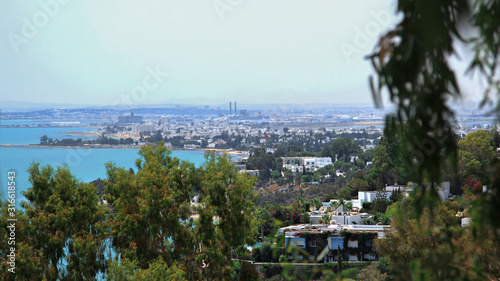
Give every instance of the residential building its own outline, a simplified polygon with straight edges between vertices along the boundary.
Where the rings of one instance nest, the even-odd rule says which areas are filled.
[[[304,171],[309,172],[314,172],[321,168],[332,164],[332,159],[329,157],[281,157],[283,161],[283,168],[291,171],[295,173],[296,172],[303,173]]]
[[[346,226],[332,225],[302,224],[280,228],[277,235],[284,235],[285,239],[285,247],[292,246],[292,252],[288,256],[288,260],[302,260],[306,259],[313,260],[317,260],[319,255],[323,253],[323,257],[319,262],[336,262],[339,255],[338,250],[343,261],[370,261],[377,260],[378,257],[373,246],[373,240],[379,238],[384,237],[386,232],[390,231],[390,225],[344,225]],[[326,255],[323,251],[327,248]]]
[[[127,124],[136,123],[142,123],[143,121],[143,117],[141,116],[135,116],[132,112],[130,116],[119,116],[118,119],[118,123],[129,123]]]

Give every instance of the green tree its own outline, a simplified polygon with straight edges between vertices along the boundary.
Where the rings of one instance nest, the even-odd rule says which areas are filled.
[[[391,185],[395,183],[398,178],[398,170],[396,167],[395,160],[397,156],[394,145],[389,145],[389,142],[384,139],[382,139],[381,143],[375,148],[374,153],[373,162],[373,166],[366,178],[368,183],[372,190],[381,189],[387,185]]]
[[[266,153],[266,150],[263,148],[256,148],[252,155],[248,158],[247,164],[247,168],[250,170],[255,170],[274,169],[276,168],[276,164],[274,156],[270,153]]]
[[[107,166],[108,184],[106,188],[107,193],[106,198],[115,211],[111,221],[112,233],[111,231],[112,245],[118,254],[131,260],[137,260],[140,268],[146,268],[150,262],[160,257],[169,265],[189,253],[193,246],[192,224],[189,220],[190,210],[190,200],[193,196],[193,190],[200,180],[193,164],[170,156],[170,152],[161,141],[159,145],[145,146],[138,152],[143,159],[136,160],[137,174],[131,174],[127,169],[119,168],[109,162]]]
[[[334,161],[335,159],[335,153],[337,156],[337,160],[342,160],[345,162],[350,162],[350,156],[357,156],[361,155],[362,151],[358,143],[354,139],[350,138],[338,138],[333,141],[331,145],[331,152],[330,156]]]
[[[493,140],[491,136],[487,131],[480,130],[469,134],[463,139],[458,142],[458,149],[459,167],[463,177],[466,178],[472,175],[479,177],[480,181],[487,184],[488,178],[487,169],[492,162],[495,154],[494,148],[492,145]]]
[[[255,228],[257,221],[254,216],[255,209],[253,201],[253,188],[255,184],[254,180],[241,173],[231,162],[231,158],[227,154],[219,155],[211,152],[206,154],[206,162],[201,166],[202,180],[200,188],[200,203],[196,209],[200,216],[196,222],[194,230],[195,238],[195,255],[193,259],[198,265],[202,265],[202,274],[203,278],[210,280],[224,280],[230,278],[231,260],[231,249],[240,250],[243,245],[255,245]]]
[[[299,196],[300,197],[296,197],[293,202],[293,207],[294,207],[300,212],[305,212],[305,202],[304,198]]]
[[[413,216],[417,202],[412,196],[394,204],[388,212],[393,214],[391,224],[392,231],[386,235],[386,239],[379,239],[375,241],[376,250],[379,255],[387,257],[390,264],[396,280],[413,280],[418,276],[426,276],[430,280],[485,280],[485,273],[490,273],[494,276],[498,276],[498,254],[494,254],[490,251],[491,247],[498,249],[498,243],[490,240],[491,234],[486,235],[480,239],[475,239],[472,229],[455,228],[458,222],[455,216],[454,209],[447,209],[451,205],[439,204],[433,210],[425,209],[425,213],[418,219]],[[488,261],[482,259],[488,254],[492,254]],[[474,260],[482,260],[481,264],[474,262]],[[478,269],[485,266],[482,270]]]
[[[373,199],[373,204],[372,206],[373,210],[374,210],[381,213],[385,213],[388,206],[391,204],[389,200],[387,200],[386,193],[381,191],[378,191],[374,200]]]
[[[175,281],[179,280],[180,281],[187,280],[185,272],[176,265],[170,266],[170,267],[160,258],[151,262],[147,269],[143,269],[138,266],[137,261],[132,261],[124,258],[119,261],[114,260],[110,261],[106,280],[115,281],[129,280],[132,281]]]
[[[239,172],[237,168],[231,163],[229,155],[217,155],[213,153],[206,153],[206,161],[198,171],[193,164],[170,156],[169,152],[161,141],[158,145],[144,146],[139,153],[142,158],[137,160],[138,171],[135,175],[122,168],[118,168],[111,164],[107,166],[108,177],[107,198],[115,212],[110,223],[111,230],[112,245],[120,256],[136,262],[139,268],[147,269],[154,260],[161,258],[169,268],[176,265],[186,273],[187,280],[229,280],[231,272],[231,249],[240,252],[242,246],[254,244],[256,221],[254,217],[253,190],[254,180]],[[195,221],[189,217],[191,213],[190,201],[195,191],[199,192],[199,204],[193,208],[199,214],[199,218]]]
[[[40,144],[43,145],[47,144],[48,139],[47,135],[42,135],[44,136],[40,137]]]
[[[97,274],[105,272],[106,264],[104,255],[105,245],[105,220],[107,209],[102,206],[98,205],[97,191],[94,185],[78,182],[66,167],[58,167],[55,171],[51,166],[40,167],[40,163],[33,163],[29,169],[29,179],[32,185],[24,194],[28,201],[20,204],[25,210],[25,215],[19,214],[22,222],[19,227],[18,246],[18,264],[16,277],[25,280],[31,279],[35,276],[52,280],[83,280],[95,278]]]
[[[387,278],[387,274],[385,273],[381,273],[379,269],[378,268],[378,264],[376,263],[372,263],[362,269],[361,269],[357,276],[357,280],[362,281],[382,281],[386,279]]]
[[[322,215],[322,216],[318,221],[319,224],[330,224],[330,222],[332,219],[332,217],[331,216],[327,214],[328,215]]]

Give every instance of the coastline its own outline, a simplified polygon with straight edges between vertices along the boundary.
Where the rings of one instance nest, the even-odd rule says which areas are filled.
[[[4,147],[29,148],[47,148],[80,149],[140,149],[143,145],[98,145],[92,144],[94,145],[74,146],[64,146],[50,145],[28,144],[0,144],[0,147]],[[195,149],[169,149],[175,151],[212,151],[222,153],[226,153],[232,155],[247,156],[247,153],[230,149],[203,148],[202,148]]]

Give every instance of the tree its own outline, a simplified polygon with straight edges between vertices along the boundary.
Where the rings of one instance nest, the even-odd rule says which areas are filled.
[[[388,274],[384,273],[382,274],[378,268],[378,263],[372,263],[362,269],[361,269],[357,276],[357,280],[364,281],[382,281],[386,279]]]
[[[490,134],[484,130],[480,130],[469,134],[463,139],[458,142],[458,151],[459,167],[463,177],[466,178],[472,175],[478,177],[482,182],[487,183],[488,179],[487,168],[493,161],[495,153],[494,148],[492,145],[493,140]]]
[[[317,209],[321,208],[322,204],[317,198],[313,198],[312,200],[311,198],[310,205],[316,209]]]
[[[342,250],[340,249],[340,245],[338,245],[337,254],[337,273],[339,274],[341,273],[343,269],[342,264]]]
[[[35,276],[52,280],[60,279],[65,280],[75,280],[94,279],[96,275],[105,271],[106,263],[104,255],[105,245],[105,219],[107,211],[103,206],[98,205],[97,191],[94,185],[78,182],[66,167],[59,167],[55,170],[50,166],[40,167],[40,163],[33,163],[28,170],[32,186],[23,194],[29,202],[24,202],[20,205],[25,209],[25,216],[21,216],[20,234],[17,241],[19,250],[17,274],[16,278],[31,279]],[[62,266],[64,260],[66,265]]]
[[[47,135],[42,135],[44,136],[40,137],[40,144],[42,145],[47,144],[48,139]]]
[[[270,242],[266,241],[262,243],[260,247],[260,253],[261,261],[264,262],[271,262],[273,258],[273,254],[272,245]]]
[[[106,279],[111,281],[116,280],[120,280],[141,281],[143,280],[160,281],[164,280],[169,281],[181,281],[186,280],[186,273],[176,265],[169,267],[167,265],[161,258],[151,262],[148,267],[148,269],[142,269],[137,265],[137,261],[132,261],[124,258],[119,261],[115,260],[111,260]]]
[[[275,169],[276,167],[275,159],[273,155],[265,152],[267,151],[263,148],[256,148],[252,155],[248,158],[247,164],[247,168],[251,170],[254,170]]]
[[[241,246],[254,244],[256,224],[254,217],[253,192],[254,180],[239,172],[231,162],[229,155],[217,155],[212,152],[206,154],[206,162],[198,171],[193,164],[170,156],[170,151],[161,143],[142,147],[139,153],[142,159],[135,161],[139,171],[134,175],[122,168],[118,168],[111,164],[107,164],[108,184],[106,188],[108,201],[115,211],[110,222],[112,230],[111,235],[113,247],[120,256],[136,262],[139,268],[147,269],[153,261],[161,258],[169,268],[177,264],[186,274],[188,280],[210,279],[229,279],[231,271],[231,250],[241,251]],[[191,210],[190,202],[195,190],[199,193],[199,204],[193,208],[200,215],[196,221],[190,218]]]
[[[319,224],[330,224],[330,222],[332,219],[332,217],[331,216],[327,214],[328,215],[322,215],[322,216],[318,221]]]
[[[414,218],[413,214],[418,203],[416,195],[394,204],[388,212],[393,214],[391,224],[392,231],[386,235],[386,239],[379,239],[375,241],[375,247],[378,254],[387,257],[393,271],[395,280],[411,280],[417,276],[426,276],[430,280],[485,280],[486,274],[497,277],[500,273],[498,264],[500,255],[490,250],[499,248],[498,241],[490,240],[493,236],[490,232],[485,233],[479,238],[475,238],[474,230],[470,228],[463,229],[455,227],[458,223],[454,210],[447,207],[452,205],[439,204],[435,209],[425,209],[425,213],[420,218]],[[421,188],[414,192],[422,192]],[[473,262],[481,259],[481,263]],[[488,259],[487,255],[491,255]]]
[[[338,196],[345,199],[350,200],[352,196],[353,191],[351,187],[349,186],[345,186],[339,191]]]
[[[492,141],[492,145],[495,149],[495,150],[500,147],[500,133],[499,133],[496,125],[491,129],[490,134]]]
[[[391,185],[395,183],[399,175],[397,167],[396,169],[395,159],[397,159],[397,149],[394,144],[388,144],[390,143],[383,138],[379,145],[375,148],[374,152],[373,163],[373,167],[370,171],[366,178],[368,183],[372,190],[381,189],[387,185]]]
[[[333,141],[331,145],[331,152],[330,156],[334,161],[335,159],[335,153],[337,156],[337,160],[342,160],[345,162],[350,162],[350,156],[359,156],[362,152],[362,151],[358,143],[351,138],[338,138]]]
[[[293,207],[294,207],[300,212],[305,212],[305,202],[304,198],[299,196],[300,197],[296,197],[293,202]]]
[[[257,222],[254,216],[255,209],[253,201],[253,188],[255,184],[254,180],[241,173],[231,162],[230,156],[226,154],[220,155],[211,152],[206,154],[206,163],[200,168],[203,176],[200,191],[200,203],[196,209],[201,217],[196,221],[194,230],[196,247],[194,261],[204,266],[202,272],[204,278],[216,280],[229,279],[230,275],[231,255],[231,249],[240,250],[245,245],[255,245],[255,235],[254,230]]]
[[[500,7],[500,2],[483,0],[472,2],[464,0],[446,1],[428,1],[423,6],[421,2],[409,0],[399,0],[395,12],[401,16],[395,27],[382,35],[373,53],[368,56],[378,77],[370,77],[370,85],[376,106],[381,106],[382,94],[388,93],[391,101],[396,104],[396,112],[389,114],[386,118],[386,136],[397,136],[403,142],[401,148],[401,165],[408,179],[421,185],[428,181],[432,184],[426,189],[432,196],[436,195],[434,183],[440,183],[447,164],[452,167],[457,163],[457,149],[453,129],[455,115],[448,105],[451,101],[461,98],[462,94],[449,59],[456,54],[455,44],[459,41],[468,45],[473,52],[468,71],[477,71],[479,78],[487,82],[481,106],[494,104],[493,96],[498,97],[500,81],[498,76],[500,56],[500,21],[496,14]],[[494,227],[500,238],[500,220],[493,210],[498,210],[500,200],[493,198],[500,186],[490,185],[491,194],[486,194],[482,200],[477,222]],[[496,105],[491,112],[500,117],[500,99],[497,99]],[[422,213],[424,202],[420,198],[417,213]],[[460,33],[463,29],[474,37],[467,38]],[[500,174],[500,166],[495,166],[496,174]],[[432,208],[433,200],[428,207]],[[427,194],[423,192],[422,199]]]
[[[374,200],[373,199],[373,204],[372,206],[373,210],[374,210],[381,213],[385,213],[387,208],[390,204],[390,202],[391,201],[387,200],[386,193],[381,191],[378,191]]]
[[[498,74],[500,57],[500,19],[496,13],[500,8],[500,0],[491,1],[481,0],[472,2],[464,0],[446,1],[424,1],[398,0],[395,13],[400,16],[396,26],[382,35],[373,53],[368,56],[377,74],[376,78],[370,76],[370,85],[376,105],[381,105],[382,93],[388,93],[391,101],[396,104],[396,111],[386,117],[386,136],[398,136],[401,140],[401,166],[406,178],[422,186],[426,183],[431,183],[414,197],[415,209],[407,214],[413,218],[420,217],[410,228],[420,224],[424,226],[425,214],[434,213],[440,208],[435,183],[440,183],[447,166],[454,167],[457,163],[457,149],[453,129],[455,115],[449,106],[450,102],[463,96],[449,60],[456,54],[456,41],[468,44],[467,48],[473,50],[468,71],[476,71],[480,78],[487,82],[482,105],[493,105],[492,97],[498,97],[500,81]],[[401,244],[407,253],[391,260],[398,265],[398,260],[406,264],[392,267],[406,272],[399,272],[409,279],[469,280],[486,279],[481,270],[471,269],[471,259],[477,258],[482,249],[481,240],[468,235],[471,243],[462,243],[448,239],[454,236],[453,228],[438,232],[433,228],[423,228],[426,232],[425,238],[435,240],[419,245],[411,239]],[[489,192],[480,196],[471,211],[474,218],[473,228],[480,236],[495,233],[496,241],[500,239],[500,195],[500,164],[495,164],[489,178]],[[500,117],[500,99],[498,99],[492,113]],[[477,162],[467,162],[469,169],[477,171]],[[478,252],[467,250],[469,245],[477,246]],[[413,230],[406,232],[398,230],[393,233],[420,233]],[[461,30],[466,30],[473,38],[465,37]],[[491,270],[490,262],[481,268]],[[393,253],[401,252],[392,244]],[[449,243],[440,244],[441,238]],[[383,239],[388,242],[393,239]]]
[[[160,257],[169,265],[182,256],[188,254],[193,245],[192,224],[189,220],[190,208],[190,201],[193,196],[193,191],[200,180],[193,164],[170,157],[170,153],[161,141],[159,145],[145,146],[138,152],[142,158],[135,161],[138,171],[136,175],[131,174],[125,169],[117,167],[109,162],[106,167],[108,178],[107,193],[106,198],[115,211],[111,221],[112,233],[111,231],[112,245],[118,254],[131,260],[137,260],[140,268],[146,268],[150,262]]]

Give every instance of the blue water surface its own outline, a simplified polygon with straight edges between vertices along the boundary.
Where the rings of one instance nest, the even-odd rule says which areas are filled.
[[[43,166],[48,164],[54,167],[67,165],[74,176],[82,181],[87,182],[106,177],[105,164],[110,161],[115,163],[117,166],[127,168],[135,168],[135,160],[139,158],[138,149],[88,149],[66,148],[10,147],[0,147],[0,174],[2,199],[6,199],[7,177],[8,171],[15,171],[16,177],[17,194],[22,198],[21,191],[25,191],[30,187],[27,170],[32,162],[40,162]],[[172,156],[189,161],[199,167],[204,161],[204,151],[173,151]]]

